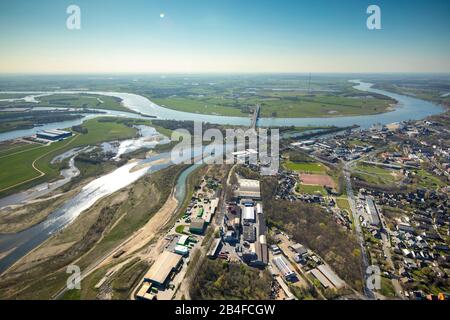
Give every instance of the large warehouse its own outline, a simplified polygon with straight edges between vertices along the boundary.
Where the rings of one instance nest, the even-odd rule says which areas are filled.
[[[235,194],[236,197],[243,199],[252,199],[256,200],[261,199],[260,185],[260,181],[256,180],[243,179],[239,179],[238,183],[239,187]]]
[[[289,266],[285,259],[281,256],[277,256],[272,260],[275,265],[283,276],[287,281],[295,281],[297,278],[295,272],[292,271]]]
[[[72,133],[68,131],[58,130],[59,129],[56,129],[52,130],[46,130],[38,132],[36,135],[37,138],[52,141],[58,141],[72,136]]]
[[[168,251],[164,251],[154,263],[145,276],[144,279],[149,282],[156,286],[164,287],[168,280],[171,273],[178,269],[178,268],[182,262],[182,256],[178,254]]]
[[[199,234],[203,234],[203,233],[205,229],[205,220],[204,220],[200,218],[193,218],[190,224],[189,231],[192,233]]]
[[[372,199],[371,198],[367,198],[366,201],[366,210],[367,212],[370,216],[371,225],[374,226],[379,227],[380,225],[380,221],[377,208],[376,207]]]
[[[244,221],[251,222],[255,222],[256,220],[255,212],[255,208],[253,207],[244,207],[242,211],[242,218]]]

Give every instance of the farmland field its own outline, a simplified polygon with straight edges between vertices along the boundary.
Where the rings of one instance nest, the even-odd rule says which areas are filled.
[[[228,116],[238,116],[242,117],[249,116],[249,113],[245,113],[235,105],[232,100],[223,100],[215,98],[196,98],[198,99],[190,98],[177,98],[173,98],[159,99],[153,99],[151,100],[161,106],[168,108],[186,112],[205,114]]]
[[[248,116],[258,103],[261,107],[261,117],[279,117],[283,118],[304,117],[322,117],[364,115],[386,112],[393,101],[380,99],[367,99],[340,97],[324,95],[302,96],[295,92],[290,95],[261,92],[260,96],[254,97],[230,98],[218,96],[152,98],[150,95],[151,100],[159,105],[176,110],[195,113],[228,116]]]
[[[145,86],[138,87],[134,92],[147,97],[152,101],[167,108],[182,111],[204,114],[230,116],[249,116],[257,105],[261,105],[260,116],[265,117],[291,118],[296,117],[334,117],[356,115],[367,115],[388,112],[395,101],[383,95],[364,93],[353,88],[351,83],[338,77],[330,81],[319,76],[309,83],[306,77],[290,75],[267,77],[254,75],[250,76],[233,78],[223,77],[213,77],[205,78],[200,76],[187,78],[171,78],[152,80]]]

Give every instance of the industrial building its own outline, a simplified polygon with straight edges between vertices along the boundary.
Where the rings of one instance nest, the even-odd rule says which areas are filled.
[[[243,235],[244,241],[246,241],[252,243],[256,241],[256,229],[254,225],[244,225],[243,228]]]
[[[240,179],[239,178],[238,183],[239,186],[235,193],[236,198],[245,199],[249,198],[252,199],[257,200],[261,199],[260,183],[258,180]]]
[[[36,135],[37,138],[52,141],[58,141],[72,136],[72,132],[54,129],[55,130],[46,130],[38,132]]]
[[[307,249],[302,245],[297,243],[289,247],[294,251],[294,252],[300,256],[307,254]]]
[[[314,269],[309,272],[322,284],[322,285],[325,289],[332,288],[333,286],[331,282],[317,269]]]
[[[190,224],[189,230],[191,233],[198,234],[202,234],[204,233],[205,225],[205,220],[200,218],[193,218]]]
[[[144,277],[144,280],[154,285],[159,287],[163,287],[166,285],[171,274],[179,268],[182,263],[182,256],[178,254],[168,251],[164,251],[154,263]]]
[[[189,253],[189,249],[186,247],[182,245],[176,245],[174,249],[175,253],[176,253],[183,256],[187,256]]]
[[[219,203],[219,198],[214,198],[216,199],[211,200],[210,207],[210,214],[213,215],[215,214]]]
[[[281,277],[278,276],[274,278],[280,286],[281,288],[284,292],[286,296],[286,300],[296,300],[295,296],[292,293],[289,288],[284,282],[281,278]]]
[[[252,265],[260,267],[265,267],[268,263],[269,258],[267,257],[269,256],[267,243],[266,242],[265,236],[260,236],[260,240],[255,243],[255,248],[256,258],[253,262],[252,260]]]
[[[277,256],[272,260],[275,265],[283,276],[287,281],[296,281],[297,277],[295,273],[290,268],[287,262],[283,256]]]
[[[186,246],[187,245],[189,240],[189,236],[188,235],[185,235],[181,236],[177,242],[177,245],[184,246]]]
[[[366,201],[366,208],[368,215],[369,213],[371,224],[372,226],[379,227],[380,225],[380,221],[378,211],[372,199],[371,198],[367,198]]]
[[[332,271],[328,265],[320,265],[317,269],[332,283],[334,287],[338,289],[343,287],[345,286],[345,282],[341,279],[340,279],[336,273]]]
[[[256,160],[259,152],[253,149],[248,149],[246,150],[234,152],[232,154],[238,162],[243,163],[247,163],[251,160],[249,159]]]
[[[214,240],[210,250],[207,255],[211,259],[216,257],[220,249],[221,245],[221,239],[219,238]]]
[[[257,203],[256,206],[256,212],[258,215],[263,213],[262,203],[261,205],[261,203]]]
[[[281,254],[281,249],[276,245],[274,244],[270,246],[270,248],[273,253],[273,255]]]
[[[149,283],[144,283],[136,295],[136,299],[139,300],[153,300],[155,296],[150,292],[149,292],[151,289],[151,284]]]
[[[237,238],[236,233],[235,231],[231,230],[230,230],[226,232],[224,236],[224,242],[226,242],[232,244],[233,244],[239,241]]]
[[[242,253],[242,259],[243,259],[245,263],[250,264],[257,259],[256,249],[256,245],[255,243],[251,243],[249,247],[244,249]]]
[[[242,213],[242,218],[244,222],[252,222],[252,223],[256,221],[255,208],[253,207],[247,206],[243,208]]]
[[[326,265],[321,265],[316,268],[310,271],[310,272],[322,285],[325,289],[330,288],[340,289],[341,288],[345,286],[345,282],[337,276],[335,272],[334,272]]]

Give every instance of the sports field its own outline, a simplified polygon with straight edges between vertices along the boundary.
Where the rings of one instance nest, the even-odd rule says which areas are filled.
[[[298,193],[309,194],[313,195],[316,194],[324,196],[328,195],[327,194],[327,192],[324,187],[317,185],[310,185],[298,184],[296,188],[296,192]]]
[[[296,162],[289,161],[285,162],[285,167],[289,170],[290,170],[298,172],[313,173],[325,173],[327,169],[325,166],[317,162]]]
[[[327,175],[311,174],[300,174],[299,177],[302,184],[307,185],[311,185],[326,186],[331,188],[335,188],[336,187],[336,183],[334,181],[331,177]]]

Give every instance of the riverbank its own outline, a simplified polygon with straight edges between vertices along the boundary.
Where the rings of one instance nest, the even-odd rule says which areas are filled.
[[[8,150],[0,154],[0,167],[10,169],[0,171],[0,198],[10,195],[29,188],[43,182],[49,182],[58,178],[62,168],[60,164],[52,164],[51,160],[58,155],[77,147],[93,146],[103,142],[124,140],[136,137],[138,130],[132,126],[126,123],[122,123],[116,118],[106,118],[109,121],[104,121],[105,118],[97,118],[86,121],[81,127],[85,133],[76,133],[71,137],[63,141],[54,142],[46,145],[34,144],[27,145],[19,150]]]
[[[444,111],[442,107],[430,102],[377,89],[372,88],[372,84],[354,80],[352,82],[353,89],[358,90],[358,95],[366,93],[385,96],[398,102],[397,107],[389,112],[377,113],[370,115],[345,116],[335,117],[327,113],[326,116],[315,117],[309,116],[302,118],[288,118],[278,117],[261,117],[258,121],[258,126],[265,127],[285,127],[289,126],[304,127],[311,126],[315,127],[332,126],[336,126],[343,127],[347,126],[358,125],[363,129],[367,129],[376,124],[386,124],[411,120],[420,120],[432,115],[438,114]],[[199,121],[213,124],[239,126],[250,126],[251,117],[225,116],[191,113],[164,108],[154,103],[147,98],[136,94],[115,92],[99,91],[53,91],[45,94],[81,94],[85,93],[111,97],[121,98],[123,106],[133,111],[142,115],[155,117],[161,120],[192,121]],[[32,130],[20,132],[12,132],[5,134],[0,134],[0,141],[22,136],[31,135]],[[139,114],[123,114],[109,110],[108,114],[126,117],[139,118]],[[57,124],[47,128],[58,128]]]
[[[170,195],[178,176],[185,166],[171,166],[171,167],[143,177],[131,185],[104,198],[82,214],[71,224],[20,260],[0,278],[0,297],[8,299],[18,297],[22,299],[30,298],[37,299],[49,299],[64,285],[67,276],[64,267],[74,261],[85,271],[91,264],[100,259],[149,221],[163,207]],[[28,275],[21,281],[14,281],[26,273]]]

